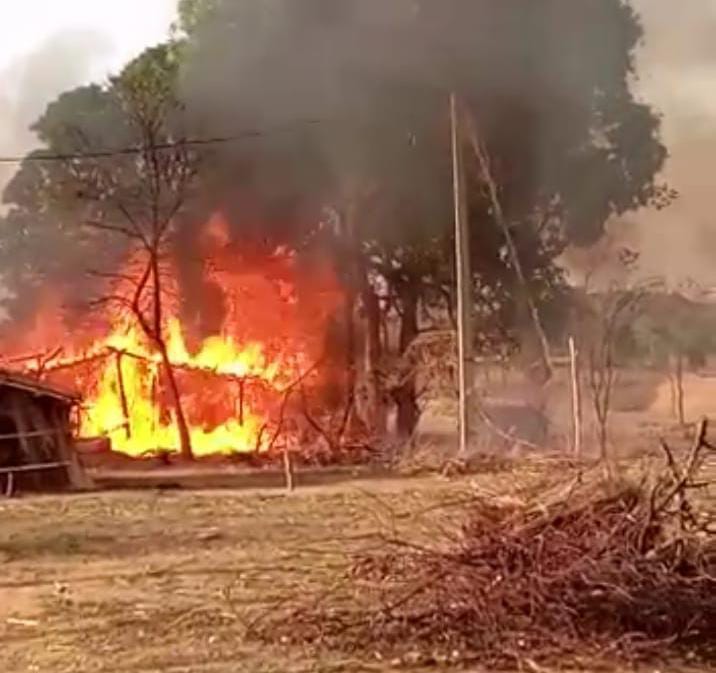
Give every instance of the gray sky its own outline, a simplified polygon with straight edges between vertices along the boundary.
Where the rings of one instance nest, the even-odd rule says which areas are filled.
[[[633,4],[642,14],[646,31],[646,41],[639,58],[640,80],[638,84],[640,93],[663,114],[663,136],[671,155],[663,177],[680,192],[680,200],[662,212],[641,212],[635,219],[638,225],[635,238],[642,252],[642,272],[649,275],[663,275],[673,282],[679,282],[690,276],[702,283],[716,285],[716,213],[713,205],[716,177],[716,0],[688,0],[678,3],[668,0],[634,0]]]
[[[35,144],[34,138],[27,128],[42,112],[47,104],[65,89],[95,80],[101,80],[147,46],[165,38],[175,15],[177,0],[0,0],[0,145],[0,155],[22,154]],[[13,167],[0,166],[0,190],[13,172]]]
[[[716,28],[716,0],[685,0],[675,5],[672,0],[632,0],[643,17],[646,29],[646,43],[640,55],[639,93],[664,114],[664,138],[672,154],[664,176],[682,194],[678,202],[663,213],[642,212],[630,217],[633,227],[629,237],[642,249],[642,269],[645,274],[664,274],[676,283],[689,274],[702,282],[716,285],[716,224],[712,199],[712,184],[716,178]],[[101,80],[147,46],[165,38],[174,17],[177,0],[0,0],[1,20],[0,25],[0,154],[21,154],[33,146],[34,140],[27,127],[62,90],[94,80]],[[13,169],[0,167],[0,188]]]

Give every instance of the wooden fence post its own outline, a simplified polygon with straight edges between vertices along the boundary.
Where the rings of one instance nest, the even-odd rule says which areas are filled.
[[[569,336],[570,375],[572,398],[572,407],[573,431],[572,446],[574,457],[578,460],[582,458],[582,407],[578,355],[574,337]]]

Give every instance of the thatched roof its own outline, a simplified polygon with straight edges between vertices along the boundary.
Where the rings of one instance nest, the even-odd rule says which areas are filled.
[[[0,369],[0,389],[5,388],[11,388],[24,391],[36,396],[53,398],[68,403],[73,403],[81,400],[81,395],[75,391],[50,385],[28,375],[17,372],[4,369]]]

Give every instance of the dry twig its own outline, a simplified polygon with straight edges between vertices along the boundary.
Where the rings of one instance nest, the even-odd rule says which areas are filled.
[[[442,543],[428,546],[392,537],[385,538],[382,551],[357,559],[347,580],[359,586],[353,606],[323,604],[292,608],[290,621],[278,613],[256,635],[265,639],[314,644],[352,652],[378,652],[387,657],[410,657],[412,664],[451,660],[493,666],[540,666],[572,654],[638,660],[686,650],[694,657],[716,656],[716,541],[689,497],[696,487],[702,453],[709,448],[704,421],[683,464],[667,446],[665,469],[654,478],[636,483],[609,484],[606,493],[597,469],[530,502],[499,504],[479,498],[466,506],[467,515],[458,539],[444,535]]]

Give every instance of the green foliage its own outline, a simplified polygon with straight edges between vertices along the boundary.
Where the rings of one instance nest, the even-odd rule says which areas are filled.
[[[179,0],[178,7],[178,11],[179,19],[175,28],[185,34],[190,34],[196,31],[201,25],[205,21],[209,18],[212,12],[216,10],[220,0]]]
[[[149,120],[160,127],[165,125],[179,103],[177,95],[177,88],[182,56],[182,45],[178,43],[166,43],[147,50],[124,67],[121,73],[112,79],[112,88],[122,104],[122,108],[128,119]]]
[[[590,0],[576,4],[568,0],[465,0],[365,2],[358,0],[266,0],[216,0],[189,32],[190,53],[184,85],[190,109],[211,128],[251,127],[282,131],[224,154],[230,179],[223,190],[237,236],[297,244],[311,239],[313,223],[327,204],[344,219],[347,209],[356,208],[358,235],[372,264],[401,282],[426,282],[425,292],[452,283],[451,194],[447,96],[454,89],[476,117],[500,186],[500,196],[535,294],[558,307],[562,278],[553,263],[567,243],[591,244],[602,235],[605,221],[612,215],[651,203],[662,205],[671,194],[654,181],[667,154],[659,139],[659,119],[649,107],[635,100],[629,87],[634,71],[634,52],[642,36],[640,22],[629,5],[619,0]],[[502,252],[504,241],[478,183],[476,167],[469,165],[472,253],[479,298],[487,295],[502,324],[514,324],[514,273]],[[206,3],[190,2],[192,16]],[[255,211],[246,218],[247,193]]]
[[[34,297],[44,288],[61,289],[69,304],[85,303],[101,280],[96,276],[88,277],[89,269],[111,274],[133,244],[148,236],[154,221],[173,214],[186,160],[185,150],[164,153],[156,163],[150,151],[123,153],[128,148],[149,148],[181,138],[181,108],[177,95],[182,45],[171,43],[149,49],[128,64],[107,86],[89,85],[64,93],[51,103],[32,127],[45,147],[29,155],[7,187],[3,199],[10,207],[2,228],[0,254],[5,282],[14,294],[6,308],[19,319],[34,306]],[[65,160],[41,161],[47,155],[68,156]],[[117,236],[124,231],[131,235]]]
[[[589,244],[598,239],[609,216],[651,203],[663,205],[670,195],[654,181],[667,155],[659,139],[659,117],[631,94],[635,50],[643,34],[631,6],[621,0],[500,0],[390,0],[384,3],[354,0],[180,0],[176,39],[145,51],[105,87],[84,87],[58,97],[34,127],[48,151],[61,153],[130,146],[258,128],[267,132],[255,140],[214,148],[202,171],[201,192],[192,197],[193,220],[203,221],[219,206],[227,213],[234,235],[249,249],[271,250],[276,245],[328,250],[347,284],[356,281],[346,260],[354,251],[344,232],[349,218],[364,266],[392,283],[418,285],[425,303],[444,302],[453,277],[451,170],[447,95],[454,89],[474,116],[493,165],[502,203],[535,297],[559,321],[564,280],[554,261],[568,243]],[[140,156],[45,165],[26,162],[4,196],[12,208],[4,227],[0,255],[18,296],[34,285],[76,275],[84,260],[119,254],[117,242],[77,226],[88,218],[116,221],[116,201],[133,204],[132,217],[146,219],[147,162]],[[468,160],[473,265],[481,324],[494,319],[499,333],[520,325],[514,304],[515,274],[504,253],[504,238],[492,216],[474,163]],[[195,230],[179,232],[181,245],[191,250]],[[54,244],[54,262],[47,268],[43,240]],[[87,182],[98,188],[97,194],[84,192]]]
[[[64,93],[50,105],[42,116],[32,127],[46,148],[30,153],[6,188],[3,200],[10,208],[1,223],[0,260],[3,271],[3,281],[13,294],[5,306],[16,319],[28,318],[34,309],[36,297],[45,289],[62,292],[71,306],[80,300],[81,288],[92,289],[92,281],[86,277],[87,263],[90,259],[99,266],[112,265],[120,251],[107,237],[79,226],[85,213],[82,189],[76,178],[82,169],[81,162],[37,161],[48,153],[73,154],[84,147],[104,148],[125,146],[129,139],[128,127],[110,92],[100,86],[92,85]]]
[[[317,162],[327,162],[338,183],[374,184],[392,197],[393,204],[425,214],[425,206],[442,190],[449,190],[447,151],[447,92],[456,88],[473,106],[498,173],[508,216],[516,221],[557,200],[570,240],[588,243],[599,237],[607,216],[644,204],[660,194],[653,180],[666,155],[658,139],[658,120],[649,107],[636,102],[629,89],[641,28],[632,10],[619,0],[591,0],[576,6],[568,1],[484,0],[425,2],[400,0],[372,5],[357,0],[296,2],[283,0],[258,3],[247,0],[215,2],[209,17],[191,37],[195,55],[188,65],[189,97],[213,121],[244,120],[264,126],[317,118],[335,122],[318,125],[311,134],[313,152],[292,156],[293,145],[287,139],[280,161],[298,161],[306,172]],[[447,215],[445,197],[440,208],[426,211],[432,216]],[[403,227],[414,229],[420,224],[408,217]],[[394,218],[396,210],[384,209],[383,215]]]

